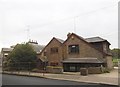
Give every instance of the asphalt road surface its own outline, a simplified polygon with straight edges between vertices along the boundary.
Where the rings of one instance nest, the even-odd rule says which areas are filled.
[[[9,75],[6,74],[2,75],[2,83],[3,87],[10,87],[10,86],[11,85],[12,85],[11,87],[14,87],[12,86],[14,85],[21,86],[19,85],[23,85],[21,87],[25,86],[26,87],[28,84],[29,86],[29,87],[33,86],[34,87],[38,85],[40,86],[38,87],[42,87],[40,85],[46,86],[50,85],[48,86],[53,85],[58,85],[62,87],[73,87],[73,85],[76,87],[76,86],[81,87],[117,87],[115,86],[110,86],[106,85],[94,84],[87,83],[77,82],[71,81],[57,80],[48,79],[44,78],[30,77],[23,76]],[[7,86],[4,86],[5,85]]]

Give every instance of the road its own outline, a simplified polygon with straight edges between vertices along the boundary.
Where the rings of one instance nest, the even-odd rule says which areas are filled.
[[[101,86],[100,84],[96,84],[84,83],[80,82],[82,83],[78,82],[69,81],[59,80],[55,80],[43,78],[31,77],[22,76],[10,75],[5,74],[3,75],[2,76],[2,84],[5,85],[82,85],[78,87],[92,87],[94,84],[94,87],[114,87],[112,86],[105,86],[107,85],[103,86],[104,85]]]

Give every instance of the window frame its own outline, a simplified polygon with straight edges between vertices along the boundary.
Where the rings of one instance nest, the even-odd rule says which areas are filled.
[[[79,54],[80,50],[79,44],[71,44],[73,45],[68,45],[68,53],[71,54]],[[76,46],[74,48],[71,46]]]
[[[58,47],[52,47],[51,49],[50,47],[50,52],[51,54],[55,54],[59,52]]]

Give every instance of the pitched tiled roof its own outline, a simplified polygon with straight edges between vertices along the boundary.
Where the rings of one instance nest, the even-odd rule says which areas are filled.
[[[100,37],[94,37],[90,38],[86,38],[85,40],[88,42],[101,42],[106,41],[106,40]]]
[[[13,50],[13,48],[2,48],[2,52],[9,52]]]
[[[97,49],[92,45],[89,43],[92,43],[87,41],[88,39],[88,38],[86,39],[85,39],[82,37],[74,33],[71,33],[73,34],[69,34],[71,35],[65,40],[63,44],[66,43],[69,38],[73,35],[77,37],[79,38],[77,39],[80,39],[93,48],[97,51],[102,52],[100,53],[105,54],[110,55],[106,53]],[[106,41],[110,44],[107,40]],[[99,38],[100,38],[100,37],[99,36]],[[90,39],[91,38],[89,38],[89,39]]]
[[[57,38],[56,38],[59,42],[63,43],[64,41],[64,40]]]
[[[105,61],[105,60],[97,58],[68,58],[64,60],[63,59],[63,63],[104,63]]]
[[[49,43],[45,46],[43,48],[41,52],[39,53],[41,54],[51,42],[55,39],[62,44],[64,43],[64,40],[57,38],[53,37]]]
[[[32,43],[29,43],[33,48],[36,53],[40,53],[45,46],[44,45],[40,45]]]

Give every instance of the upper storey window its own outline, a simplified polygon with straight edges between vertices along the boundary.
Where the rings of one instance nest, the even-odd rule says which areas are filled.
[[[51,53],[58,53],[58,47],[54,47],[52,48],[51,49]]]
[[[68,46],[69,52],[69,54],[78,54],[79,52],[79,45],[70,45]]]

